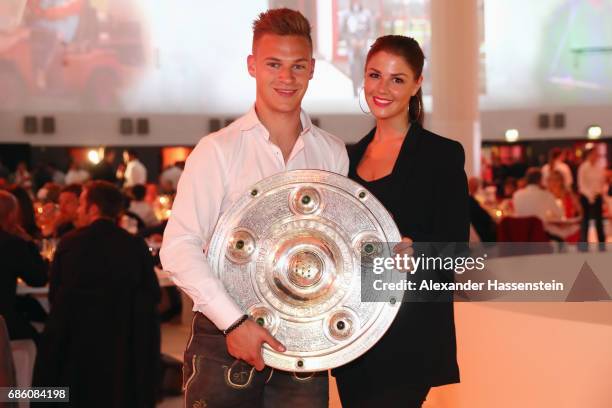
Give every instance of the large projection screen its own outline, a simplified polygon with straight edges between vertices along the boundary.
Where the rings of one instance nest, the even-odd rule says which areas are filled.
[[[364,59],[368,47],[378,35],[401,34],[413,36],[420,42],[427,56],[431,54],[431,26],[429,0],[234,0],[222,1],[172,0],[1,0],[0,9],[0,111],[117,112],[237,115],[247,110],[254,98],[254,81],[247,73],[246,60],[251,48],[251,23],[258,14],[270,7],[285,6],[301,10],[311,21],[317,62],[315,74],[303,106],[313,114],[360,113],[357,92],[362,80]],[[484,0],[479,6],[481,37],[481,108],[485,110],[545,106],[553,101],[556,106],[609,103],[612,97],[612,0]],[[428,96],[430,83],[426,64],[424,90]]]

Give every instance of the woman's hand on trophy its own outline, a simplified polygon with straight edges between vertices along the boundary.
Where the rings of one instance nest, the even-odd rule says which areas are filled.
[[[394,246],[393,250],[395,254],[411,256],[414,252],[414,250],[412,247],[413,242],[411,238],[407,237],[402,237],[402,239],[400,243],[399,243]]]

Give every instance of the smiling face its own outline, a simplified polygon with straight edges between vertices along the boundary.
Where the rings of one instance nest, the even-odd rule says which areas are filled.
[[[315,62],[312,56],[312,48],[307,39],[301,36],[265,34],[254,43],[253,54],[248,57],[248,70],[251,76],[256,79],[257,94],[256,101],[258,108],[280,113],[290,113],[300,109],[302,99],[308,87],[309,82],[313,75]]]
[[[364,90],[367,103],[373,115],[379,120],[395,120],[408,122],[408,110],[410,98],[416,94],[420,88],[423,79],[422,75],[416,79],[413,70],[403,57],[384,51],[380,51],[370,57],[366,66]]]

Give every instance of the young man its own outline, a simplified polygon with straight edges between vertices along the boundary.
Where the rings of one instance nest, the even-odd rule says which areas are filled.
[[[234,201],[258,181],[280,172],[297,169],[322,169],[346,175],[348,170],[348,156],[343,142],[312,125],[310,119],[301,109],[301,102],[314,71],[309,23],[300,13],[287,9],[276,9],[262,13],[254,23],[252,53],[247,60],[248,71],[256,81],[256,105],[245,115],[227,127],[202,139],[189,157],[180,180],[169,223],[165,231],[161,254],[162,265],[172,274],[174,282],[193,298],[195,314],[191,337],[185,353],[184,381],[186,406],[231,407],[328,407],[328,381],[326,372],[313,374],[304,380],[292,373],[280,372],[264,366],[261,350],[264,341],[281,353],[285,348],[263,328],[251,320],[243,320],[244,311],[239,308],[213,273],[205,258],[204,252],[220,215],[230,207]]]
[[[82,188],[80,184],[71,184],[64,187],[61,191],[59,197],[59,215],[55,222],[54,236],[59,238],[68,232],[76,228],[78,214],[79,198],[82,191]]]
[[[131,187],[140,184],[144,185],[147,181],[147,170],[145,166],[140,162],[137,154],[135,150],[130,149],[123,152],[124,161],[126,166],[124,176],[125,181],[123,187]]]
[[[153,207],[149,202],[145,201],[146,191],[146,185],[138,184],[131,187],[131,199],[128,211],[134,214],[140,218],[146,227],[149,227],[159,223],[159,220],[156,218]]]
[[[101,161],[94,166],[91,171],[91,180],[102,180],[107,181],[113,184],[117,182],[116,175],[115,166],[114,161],[115,163],[116,151],[109,149],[104,149],[104,155]]]
[[[603,225],[603,195],[607,188],[607,184],[605,167],[600,162],[599,154],[596,148],[592,148],[585,153],[586,160],[578,167],[578,188],[580,195],[580,201],[583,211],[583,218],[581,224],[581,236],[580,240],[583,248],[588,239],[589,224],[591,219],[595,220],[596,231],[600,248],[603,248],[606,241],[605,231]]]

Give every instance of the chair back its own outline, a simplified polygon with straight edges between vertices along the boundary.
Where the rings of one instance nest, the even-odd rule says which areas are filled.
[[[502,219],[498,227],[498,234],[497,239],[500,244],[499,253],[502,256],[514,256],[553,253],[553,249],[548,236],[544,229],[542,221],[538,217],[532,216],[527,217],[506,217]],[[529,242],[534,243],[543,243],[538,245],[519,245],[521,246],[504,245],[503,242],[508,242],[525,243]]]
[[[549,242],[550,240],[544,229],[542,221],[538,217],[532,216],[527,217],[504,217],[501,221],[498,228],[498,242]]]

